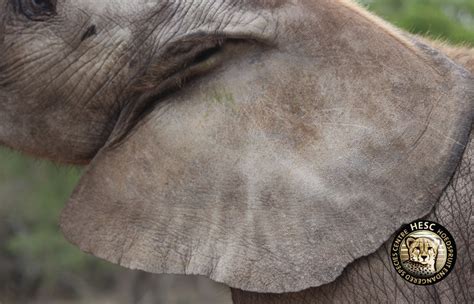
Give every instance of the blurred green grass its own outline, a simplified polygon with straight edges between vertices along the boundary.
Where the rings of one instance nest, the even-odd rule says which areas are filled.
[[[12,290],[23,289],[21,293],[36,293],[39,288],[44,292],[58,293],[65,288],[64,282],[69,281],[73,282],[75,278],[90,280],[103,287],[100,280],[106,278],[110,279],[116,267],[80,252],[77,248],[68,243],[59,231],[58,222],[60,211],[80,176],[80,170],[72,167],[68,168],[55,165],[48,162],[31,159],[2,148],[0,152],[0,269],[3,264],[10,265],[9,271],[0,270],[0,295],[8,293],[2,287]],[[76,293],[72,285],[68,293]]]
[[[474,45],[474,0],[360,0],[358,1],[388,21],[413,33],[438,38],[444,39],[453,43],[465,43],[470,45]]]

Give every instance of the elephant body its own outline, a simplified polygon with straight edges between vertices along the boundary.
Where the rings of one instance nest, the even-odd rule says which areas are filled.
[[[236,303],[358,302],[472,301],[471,213],[472,209],[472,146],[469,139],[474,115],[473,51],[467,48],[456,48],[407,34],[347,0],[212,1],[164,0],[103,1],[79,0],[0,0],[0,144],[32,155],[62,163],[88,166],[61,216],[61,228],[68,240],[86,252],[126,267],[154,273],[202,275],[234,288],[233,297]],[[449,229],[459,243],[459,259],[454,273],[436,286],[420,288],[401,281],[390,266],[388,252],[389,239],[404,224],[425,217],[438,221]]]

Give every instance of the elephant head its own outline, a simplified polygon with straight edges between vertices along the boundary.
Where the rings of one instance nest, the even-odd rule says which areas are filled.
[[[65,163],[86,164],[87,168],[62,215],[61,226],[66,237],[84,251],[127,267],[151,272],[203,275],[237,288],[260,292],[289,292],[322,285],[334,281],[348,264],[377,250],[402,224],[427,215],[448,183],[467,144],[473,117],[474,82],[471,74],[434,49],[363,11],[351,2],[340,0],[259,0],[251,1],[119,0],[115,1],[69,0],[0,0],[0,142],[19,151]]]

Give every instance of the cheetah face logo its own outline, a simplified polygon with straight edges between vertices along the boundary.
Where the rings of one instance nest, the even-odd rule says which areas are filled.
[[[440,244],[441,240],[439,239],[434,239],[426,237],[412,238],[414,237],[409,237],[406,239],[406,243],[408,250],[409,260],[426,266],[430,266],[434,270],[438,253],[438,248]]]
[[[428,220],[417,220],[403,226],[394,238],[391,247],[391,260],[395,271],[407,282],[417,285],[431,285],[436,284],[448,276],[453,269],[456,259],[456,248],[455,241],[453,237],[446,228],[439,224]]]

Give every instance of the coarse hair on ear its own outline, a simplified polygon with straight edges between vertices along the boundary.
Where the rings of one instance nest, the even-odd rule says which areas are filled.
[[[444,40],[440,39],[431,39],[423,37],[417,37],[417,38],[429,45],[439,50],[445,54],[454,61],[460,65],[464,67],[472,73],[474,73],[474,47],[468,44],[454,45]]]

